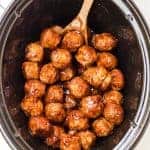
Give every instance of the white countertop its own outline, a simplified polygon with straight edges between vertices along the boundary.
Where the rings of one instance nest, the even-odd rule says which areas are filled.
[[[134,0],[141,11],[148,22],[149,24],[149,28],[150,26],[150,1],[148,0]],[[135,149],[136,150],[149,150],[150,148],[149,149],[150,143],[150,125],[149,125],[146,130],[145,134],[144,135],[137,145]],[[3,12],[3,8],[7,8],[7,7],[10,3],[13,0],[0,0],[0,17]],[[1,149],[8,150],[10,150],[9,146],[7,144],[1,134],[0,132],[0,145]]]

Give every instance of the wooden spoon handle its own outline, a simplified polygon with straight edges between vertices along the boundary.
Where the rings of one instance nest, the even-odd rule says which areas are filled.
[[[79,13],[76,18],[72,19],[74,20],[64,28],[64,32],[68,30],[74,30],[72,29],[79,30],[82,32],[82,30],[85,30],[87,25],[87,18],[90,10],[94,1],[95,0],[84,0],[82,6],[82,7]]]
[[[94,1],[95,0],[84,0],[82,7],[77,17],[81,19],[80,20],[83,22],[81,23],[86,23],[87,22],[87,18],[91,8]]]

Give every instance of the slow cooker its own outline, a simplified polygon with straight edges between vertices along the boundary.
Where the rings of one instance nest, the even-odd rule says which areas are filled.
[[[39,139],[31,137],[28,131],[27,124],[27,119],[20,109],[20,102],[24,94],[23,90],[24,80],[21,71],[21,67],[24,57],[24,50],[27,43],[38,40],[41,31],[45,28],[57,24],[64,27],[66,25],[76,16],[80,9],[83,1],[79,0],[17,0],[14,1],[1,19],[0,30],[0,84],[0,123],[2,127],[2,133],[12,149],[27,150],[29,149],[44,150],[50,149]],[[149,52],[150,44],[150,35],[146,23],[132,0],[95,0],[88,18],[88,25],[95,33],[106,32],[112,32],[119,40],[119,44],[116,51],[116,55],[119,57],[120,66],[126,77],[126,86],[123,91],[125,97],[124,97],[125,119],[121,126],[115,129],[115,130],[111,136],[104,138],[99,138],[92,150],[99,150],[97,149],[106,150],[104,149],[126,150],[131,149],[136,144],[146,125],[149,114],[150,98],[149,100],[150,92],[150,67],[149,60],[150,56]]]

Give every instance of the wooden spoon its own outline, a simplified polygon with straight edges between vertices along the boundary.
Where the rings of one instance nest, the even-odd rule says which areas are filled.
[[[82,7],[80,11],[77,16],[73,19],[71,23],[70,23],[64,28],[63,33],[69,30],[77,30],[81,32],[85,39],[85,43],[88,44],[88,32],[87,21],[88,15],[93,4],[94,0],[84,0],[83,3]]]

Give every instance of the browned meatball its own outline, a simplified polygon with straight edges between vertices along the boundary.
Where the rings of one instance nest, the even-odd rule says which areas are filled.
[[[37,63],[35,62],[25,62],[22,64],[22,68],[24,76],[27,80],[34,79],[38,79],[39,77],[40,68],[39,67]]]
[[[64,129],[61,127],[57,126],[53,126],[53,132],[47,139],[46,137],[46,141],[45,141],[48,146],[52,146],[54,148],[59,148],[60,146],[60,140],[61,136],[64,132]]]
[[[62,41],[62,47],[65,48],[66,48],[73,52],[75,51],[84,44],[84,39],[81,33],[77,31],[70,31],[66,33]]]
[[[106,77],[103,81],[101,85],[100,84],[100,88],[102,91],[106,91],[111,85],[112,78],[110,73],[108,73]]]
[[[29,119],[29,123],[28,126],[31,134],[34,136],[46,137],[50,135],[53,131],[51,124],[50,124],[48,119],[42,116],[35,116],[37,117],[32,117]]]
[[[59,69],[63,69],[67,67],[71,64],[72,56],[70,52],[66,49],[57,49],[54,51],[52,51],[51,55],[51,59],[52,63],[54,66],[55,67]]]
[[[40,75],[40,80],[44,83],[48,84],[52,84],[56,82],[57,81],[59,76],[58,75],[58,70],[50,63],[45,65],[41,68]]]
[[[25,56],[26,60],[34,62],[41,62],[43,60],[44,52],[44,51],[41,45],[37,42],[33,43],[29,43],[31,44],[27,45],[25,52],[26,53]]]
[[[89,125],[88,124],[88,120],[80,110],[73,110],[69,112],[66,119],[66,123],[69,128],[69,129],[74,130],[78,130],[78,131],[87,129]]]
[[[104,102],[105,104],[110,103],[122,104],[123,96],[119,91],[112,90],[110,91],[105,93],[103,97]]]
[[[116,47],[118,41],[112,34],[108,33],[103,33],[101,34],[97,34],[93,36],[92,42],[95,48],[101,51],[109,51]]]
[[[122,72],[120,71],[122,70],[115,69],[111,71],[112,80],[111,84],[111,88],[114,90],[119,90],[123,89],[125,82],[124,84],[125,80],[124,82],[124,76]]]
[[[85,81],[80,77],[76,77],[74,78],[68,83],[68,87],[72,95],[76,98],[82,98],[82,97],[87,95],[89,90],[89,85],[85,82],[87,81]]]
[[[109,133],[110,135],[114,127],[113,124],[112,124],[104,118],[102,117],[94,121],[92,125],[94,130],[94,131],[98,137],[104,137],[109,135]]]
[[[72,69],[74,68],[69,67],[67,68],[66,68],[60,72],[60,80],[62,81],[66,81],[70,80],[74,77],[75,73],[76,72]]]
[[[106,52],[102,52],[104,53],[99,53],[98,55],[97,66],[102,66],[110,70],[116,67],[118,63],[118,61],[116,57],[116,56],[113,55],[113,54]]]
[[[89,46],[85,45],[81,47],[80,47],[75,57],[76,57],[76,59],[80,64],[84,66],[88,66],[92,64],[96,61],[97,57],[97,55],[95,49]]]
[[[30,95],[36,97],[42,97],[45,93],[46,85],[41,82],[38,80],[28,80],[25,84],[24,89],[27,95]]]
[[[41,38],[40,39],[42,47],[46,48],[55,49],[57,47],[61,40],[61,36],[56,32],[52,29],[50,28],[48,28],[44,30],[41,34]]]
[[[66,109],[74,109],[72,108],[76,107],[77,103],[75,99],[70,95],[66,95],[65,100],[65,104],[64,105]]]
[[[45,114],[48,119],[53,122],[59,123],[63,121],[65,119],[66,113],[63,107],[63,104],[59,103],[50,103],[46,105],[45,108]]]
[[[84,81],[85,80],[91,85],[95,87],[99,87],[102,83],[103,81],[106,77],[108,73],[106,69],[103,67],[92,67],[88,68],[85,72],[84,70],[83,76]]]
[[[81,148],[80,137],[78,136],[66,134],[63,134],[61,137],[60,146],[60,150],[81,150]]]
[[[27,116],[38,116],[42,114],[43,110],[43,104],[41,100],[41,99],[36,98],[32,96],[27,96],[22,100],[21,105],[21,107],[24,112]]]
[[[78,135],[80,138],[81,143],[83,150],[90,150],[96,139],[96,137],[94,133],[93,132],[86,130],[88,131],[83,131],[78,133]]]
[[[50,86],[47,91],[46,97],[45,98],[45,102],[48,103],[56,103],[54,102],[58,103],[56,102],[61,103],[63,102],[63,88],[61,86],[57,85],[52,85],[54,86]]]
[[[97,118],[101,113],[102,115],[103,109],[102,97],[100,95],[96,95],[94,96],[88,96],[83,98],[81,102],[81,106],[80,110],[84,113],[86,117],[91,118]]]
[[[124,116],[124,111],[121,105],[120,105],[113,103],[108,103],[105,105],[104,112],[104,117],[110,122],[116,125],[120,125],[122,123]]]

